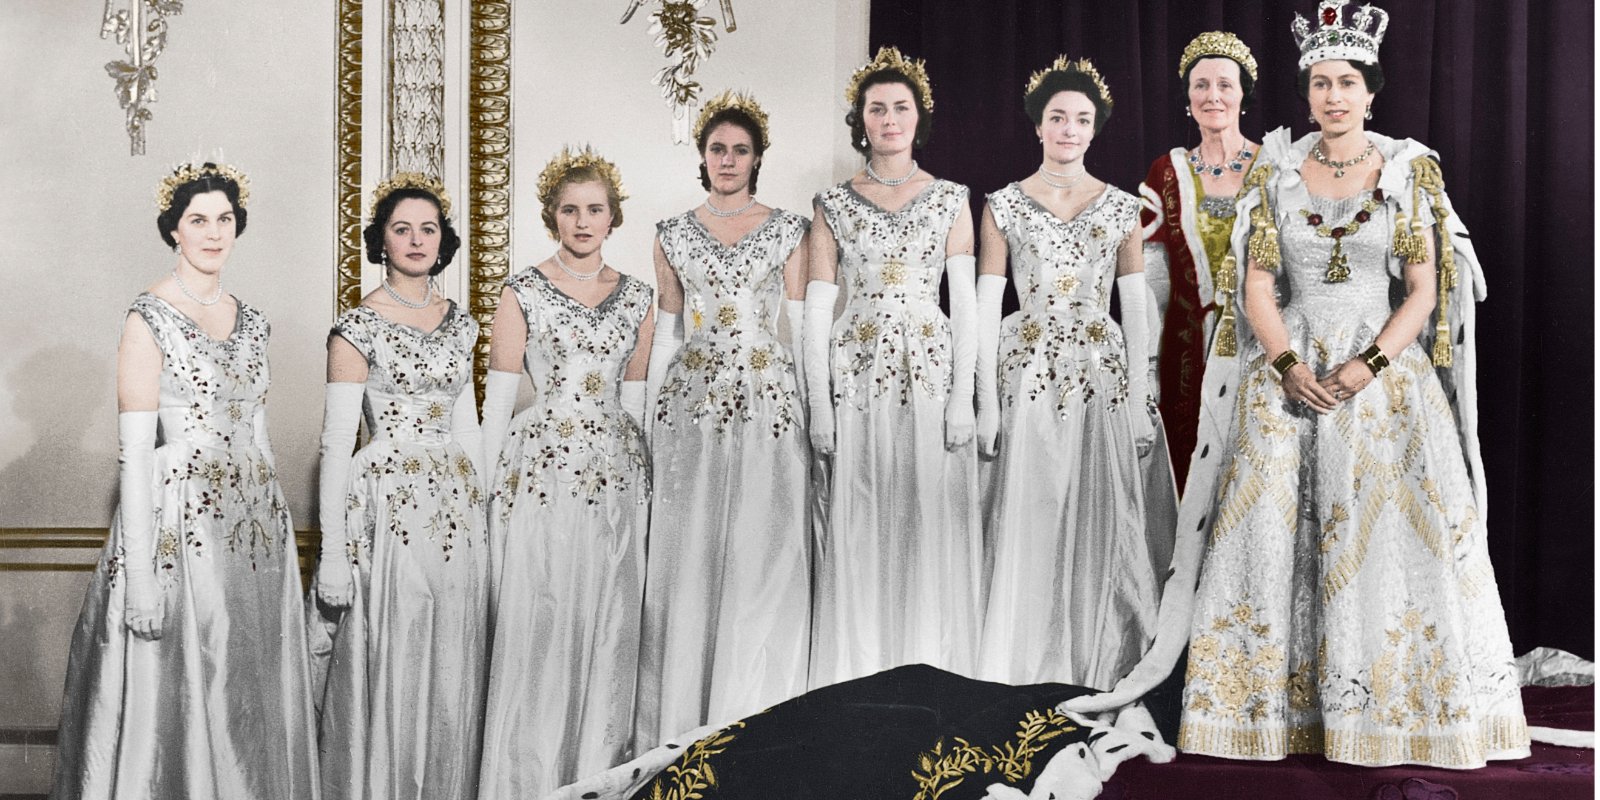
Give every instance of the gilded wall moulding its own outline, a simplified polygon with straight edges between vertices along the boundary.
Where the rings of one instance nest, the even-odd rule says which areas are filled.
[[[649,14],[651,21],[648,32],[655,36],[655,45],[662,48],[665,56],[674,62],[658,70],[651,82],[658,86],[673,112],[673,140],[680,145],[690,140],[689,129],[702,86],[693,76],[701,61],[711,55],[717,42],[716,21],[699,13],[706,0],[630,0],[621,20],[624,25],[646,4],[654,5],[656,9]],[[725,32],[734,32],[737,27],[731,0],[719,0]]]
[[[415,172],[442,177],[444,156],[444,12],[442,0],[391,0],[388,50],[389,144],[387,172]]]
[[[104,67],[115,82],[115,92],[121,106],[126,111],[126,127],[130,140],[130,155],[145,154],[145,123],[153,117],[146,105],[157,100],[154,84],[157,74],[155,62],[164,50],[168,27],[167,18],[182,13],[182,0],[106,0],[102,20],[101,38],[113,37],[128,52],[128,59],[108,62]]]
[[[337,8],[336,57],[336,195],[335,316],[359,304],[361,297],[361,273],[362,251],[361,228],[362,130],[362,0],[339,0]]]
[[[479,0],[471,4],[469,57],[468,186],[467,218],[470,271],[469,309],[482,328],[474,353],[474,375],[480,404],[488,366],[488,345],[503,281],[509,275],[511,202],[511,38],[512,10],[510,0]]]

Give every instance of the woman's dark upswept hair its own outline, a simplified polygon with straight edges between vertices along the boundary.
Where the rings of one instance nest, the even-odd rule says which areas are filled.
[[[1377,63],[1368,63],[1357,61],[1348,61],[1362,76],[1368,91],[1376,96],[1383,88],[1385,81],[1381,66]],[[1309,99],[1310,66],[1299,71],[1297,81],[1299,91],[1303,99]]]
[[[746,131],[751,139],[753,152],[757,160],[752,167],[748,189],[752,195],[756,193],[759,173],[761,165],[760,160],[765,150],[761,128],[758,123],[740,108],[726,108],[712,115],[701,130],[697,142],[697,149],[701,156],[699,175],[702,188],[709,191],[711,187],[710,176],[705,164],[705,148],[710,135],[719,126],[725,123],[736,125]]]
[[[375,208],[373,218],[363,231],[367,262],[375,264],[383,264],[384,246],[384,231],[395,209],[403,199],[421,199],[429,201],[438,213],[441,232],[438,256],[439,260],[429,271],[429,275],[438,275],[450,264],[460,245],[460,239],[448,218],[444,215],[438,198],[424,188],[406,187],[395,190],[381,200]]]
[[[1091,101],[1095,108],[1094,131],[1098,135],[1113,111],[1101,98],[1099,88],[1091,76],[1074,70],[1055,70],[1046,75],[1036,88],[1025,96],[1025,111],[1036,126],[1041,125],[1046,106],[1055,95],[1063,91],[1073,91],[1082,93]]]
[[[240,203],[239,186],[233,179],[217,174],[208,174],[180,185],[173,191],[171,203],[166,210],[160,212],[157,218],[158,232],[168,247],[177,247],[173,234],[194,196],[216,191],[222,191],[231,203],[236,236],[241,235],[246,229],[247,211]],[[206,162],[203,166],[209,168],[217,168],[213,162]]]
[[[933,112],[927,108],[928,103],[915,83],[898,70],[885,68],[869,73],[861,82],[854,105],[844,118],[850,130],[850,145],[864,156],[870,153],[870,142],[862,144],[866,136],[863,115],[867,92],[870,87],[881,84],[896,83],[906,86],[912,94],[917,109],[918,119],[913,141],[913,147],[924,147],[931,135]]]

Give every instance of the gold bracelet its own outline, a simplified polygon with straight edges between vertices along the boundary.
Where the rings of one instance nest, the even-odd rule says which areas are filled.
[[[1388,357],[1384,354],[1377,343],[1373,344],[1359,355],[1375,377],[1390,364]]]
[[[1304,363],[1300,356],[1294,350],[1290,349],[1285,351],[1271,362],[1271,367],[1277,373],[1280,383],[1284,378],[1288,370],[1297,364]]]

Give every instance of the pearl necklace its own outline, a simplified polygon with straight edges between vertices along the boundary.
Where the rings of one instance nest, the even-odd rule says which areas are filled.
[[[176,266],[172,274],[181,292],[192,301],[202,306],[209,306],[213,305],[219,301],[222,295],[222,289],[219,276],[215,293],[209,300],[202,300],[190,291],[183,281]]]
[[[753,195],[749,202],[743,206],[737,209],[725,211],[717,209],[710,201],[709,196],[704,204],[709,213],[716,217],[725,218],[737,216],[747,211],[755,205],[756,201]]]
[[[1367,159],[1375,150],[1374,144],[1369,140],[1366,147],[1357,157],[1344,161],[1337,161],[1330,159],[1323,147],[1324,141],[1320,139],[1312,149],[1312,155],[1320,164],[1334,169],[1334,179],[1342,178],[1345,173],[1345,169],[1360,163]]]
[[[1071,189],[1080,183],[1087,174],[1087,169],[1082,169],[1075,173],[1059,173],[1049,170],[1042,165],[1039,169],[1039,175],[1042,181],[1048,185],[1060,189]],[[1052,176],[1058,178],[1069,179],[1060,183],[1050,180]]]
[[[918,163],[913,159],[910,168],[907,174],[902,177],[893,179],[885,178],[877,174],[873,168],[870,160],[866,163],[865,172],[870,179],[883,185],[893,187],[904,184],[917,174],[918,170]]]
[[[562,259],[559,250],[554,254],[554,260],[556,264],[561,270],[574,279],[581,281],[590,281],[595,280],[605,267],[603,263],[598,268],[591,272],[587,273],[578,272],[568,267]]]
[[[433,297],[433,282],[431,278],[425,283],[425,293],[421,302],[414,302],[407,299],[398,293],[386,278],[382,282],[382,287],[393,300],[403,306],[414,309],[422,309],[427,307],[431,304]]]

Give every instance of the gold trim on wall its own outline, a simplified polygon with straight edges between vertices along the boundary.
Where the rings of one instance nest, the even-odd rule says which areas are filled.
[[[335,316],[359,304],[361,297],[361,270],[362,252],[361,229],[362,127],[362,0],[339,0],[337,10],[336,82],[336,229]]]
[[[0,528],[0,557],[8,550],[26,550],[35,549],[56,550],[65,549],[98,550],[103,548],[109,535],[109,528],[6,528]],[[320,547],[320,530],[313,529],[295,531],[295,540],[303,588],[308,586]],[[92,571],[99,565],[98,559],[91,561],[65,562],[24,562],[0,561],[0,572],[69,572]]]
[[[488,365],[490,335],[503,281],[509,273],[510,249],[511,175],[511,3],[507,0],[482,0],[471,3],[469,86],[468,248],[470,255],[469,309],[481,328],[481,335],[474,349],[474,374],[478,399],[481,404]]]

